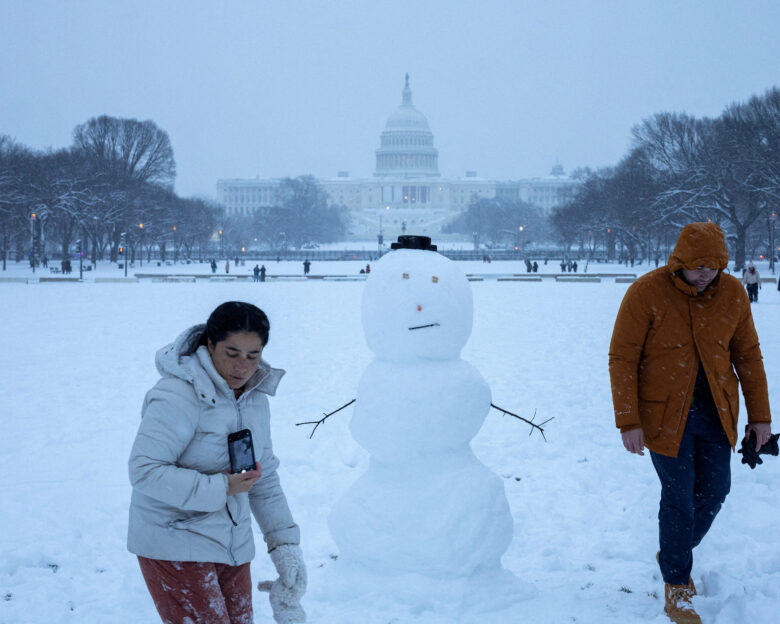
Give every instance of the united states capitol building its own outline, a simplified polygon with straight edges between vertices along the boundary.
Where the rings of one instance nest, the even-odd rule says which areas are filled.
[[[565,175],[561,165],[555,165],[548,177],[501,181],[478,177],[476,172],[466,171],[463,177],[443,178],[438,169],[438,153],[426,116],[413,105],[408,73],[401,96],[401,104],[388,118],[380,137],[380,144],[375,153],[376,161],[373,178],[352,179],[347,172],[339,172],[334,179],[318,179],[318,183],[328,193],[331,203],[344,205],[351,215],[350,238],[357,239],[371,238],[381,231],[392,237],[405,231],[441,238],[441,227],[466,210],[473,198],[502,198],[522,201],[538,206],[545,214],[568,201],[579,183]],[[274,207],[281,179],[258,179],[218,179],[217,184],[217,199],[224,207],[228,216],[251,215],[256,209]]]

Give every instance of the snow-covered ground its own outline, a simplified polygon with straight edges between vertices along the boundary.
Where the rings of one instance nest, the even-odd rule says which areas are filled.
[[[364,342],[359,311],[363,282],[173,283],[46,284],[0,283],[0,314],[5,342],[0,354],[0,421],[3,431],[0,441],[0,621],[6,624],[155,622],[157,617],[134,558],[124,549],[129,495],[126,461],[139,420],[143,394],[157,380],[153,353],[190,324],[203,321],[216,305],[231,298],[251,301],[265,310],[272,321],[271,339],[263,357],[289,372],[271,402],[275,442],[284,486],[302,533],[309,574],[309,592],[304,602],[311,623],[373,623],[532,622],[536,624],[669,622],[662,614],[662,584],[655,561],[659,486],[648,456],[641,458],[625,453],[613,423],[607,366],[607,350],[613,321],[626,286],[605,278],[601,283],[558,283],[550,279],[539,282],[472,282],[475,306],[473,334],[462,354],[489,382],[495,403],[526,416],[556,417],[547,427],[547,444],[518,421],[493,411],[472,445],[480,460],[503,478],[514,521],[514,539],[502,562],[531,589],[526,600],[508,600],[503,612],[458,618],[451,605],[431,603],[413,611],[392,600],[335,600],[325,589],[337,550],[326,526],[333,505],[367,467],[367,453],[352,440],[348,427],[350,409],[336,415],[309,438],[310,427],[295,427],[297,421],[312,420],[354,398],[359,377],[372,357]],[[733,456],[733,490],[705,542],[696,550],[693,577],[701,592],[695,603],[706,623],[776,623],[780,596],[780,458],[769,458],[753,472]],[[764,353],[773,408],[778,412],[780,365],[780,292],[766,283],[753,310]],[[465,273],[525,273],[522,263],[462,263]],[[313,263],[312,273],[357,273],[362,263]],[[274,578],[271,561],[260,553],[251,566],[254,580]],[[255,622],[272,622],[267,595],[255,592]],[[644,272],[648,267],[591,265],[589,272]],[[300,263],[265,263],[271,272],[299,273]],[[0,276],[30,276],[29,267],[12,264]],[[102,264],[94,275],[120,275],[115,266]],[[187,273],[181,265],[159,271]],[[558,272],[552,262],[541,271]]]

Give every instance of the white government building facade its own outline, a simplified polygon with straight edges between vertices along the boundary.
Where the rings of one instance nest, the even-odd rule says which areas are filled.
[[[472,198],[502,198],[520,200],[540,207],[546,215],[555,207],[566,203],[572,196],[579,183],[565,175],[561,165],[555,165],[548,177],[502,181],[480,178],[473,172],[465,172],[464,177],[442,178],[438,168],[438,151],[434,146],[434,138],[426,118],[412,103],[412,94],[407,73],[400,106],[388,118],[380,137],[373,178],[353,179],[345,172],[339,172],[335,179],[319,179],[318,183],[328,193],[331,203],[342,205],[348,209],[352,220],[349,239],[365,239],[374,237],[380,230],[392,239],[403,231],[442,238],[441,227],[467,209]],[[274,206],[281,179],[258,179],[218,179],[217,184],[217,200],[225,209],[228,216],[250,215],[257,209]]]

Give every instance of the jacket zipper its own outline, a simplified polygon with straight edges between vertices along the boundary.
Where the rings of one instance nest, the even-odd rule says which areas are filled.
[[[684,410],[679,419],[677,432],[681,426],[684,428],[683,419],[687,422],[687,418],[693,396],[692,384],[695,385],[695,381],[698,374],[698,368],[701,363],[701,357],[696,338],[696,333],[694,327],[694,318],[692,309],[693,303],[692,298],[689,302],[689,315],[692,338],[694,345],[694,366],[692,371],[689,371],[689,382],[686,394],[686,399],[683,408]]]
[[[229,502],[226,500],[226,510],[232,525],[230,528],[230,537],[228,547],[228,553],[232,560],[234,565],[236,565],[236,558],[233,551],[234,535],[234,530],[238,525],[235,521],[229,509]],[[234,406],[237,412],[238,419],[236,431],[243,429],[243,419],[239,403],[241,396],[237,400],[233,394]]]

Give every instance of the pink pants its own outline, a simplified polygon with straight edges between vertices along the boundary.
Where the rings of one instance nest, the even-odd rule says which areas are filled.
[[[251,576],[249,562],[239,566],[211,563],[156,560],[138,556],[143,577],[160,616],[164,624],[253,624]]]

